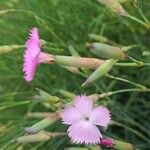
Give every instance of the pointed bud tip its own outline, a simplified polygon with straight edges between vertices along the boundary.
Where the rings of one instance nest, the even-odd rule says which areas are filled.
[[[87,42],[85,44],[86,49],[87,48],[91,48],[91,43]]]
[[[85,87],[86,87],[90,85],[90,82],[87,80],[80,86]]]

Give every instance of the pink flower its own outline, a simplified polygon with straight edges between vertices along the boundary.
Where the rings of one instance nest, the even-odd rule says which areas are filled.
[[[31,31],[29,35],[30,35],[30,36],[25,45],[26,47],[25,53],[24,55],[24,59],[23,70],[25,74],[24,77],[26,81],[32,81],[33,78],[35,74],[36,69],[38,64],[42,63],[49,59],[49,55],[45,53],[41,52],[41,46],[40,39],[38,34],[38,30],[35,26]]]
[[[74,143],[78,143],[93,144],[100,143],[100,139],[103,138],[103,137],[97,126],[101,126],[102,127],[107,128],[111,118],[109,110],[105,107],[101,106],[95,107],[93,107],[93,101],[88,97],[84,95],[80,95],[82,96],[76,96],[74,103],[74,105],[66,108],[61,112],[61,118],[64,124],[70,125],[70,126],[67,131],[69,136]]]

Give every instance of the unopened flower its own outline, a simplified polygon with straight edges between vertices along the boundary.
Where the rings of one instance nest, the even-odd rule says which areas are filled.
[[[103,137],[100,131],[97,126],[104,127],[102,128],[107,128],[108,125],[110,121],[111,117],[109,110],[105,107],[101,106],[95,107],[93,105],[93,101],[88,97],[84,95],[80,95],[82,96],[76,96],[74,103],[74,105],[66,108],[62,111],[60,116],[64,124],[70,125],[70,126],[67,131],[70,138],[71,138],[72,142],[77,143],[93,144],[100,143],[100,139],[104,138]]]
[[[101,140],[101,144],[107,147],[108,147],[112,148],[114,144],[114,140],[110,138],[104,138]]]
[[[24,59],[23,70],[25,74],[24,77],[26,81],[31,81],[33,78],[35,74],[36,69],[38,64],[48,61],[50,58],[49,59],[49,54],[48,54],[41,52],[41,46],[40,39],[38,33],[38,29],[35,27],[31,30],[30,35],[30,36],[25,45],[26,47],[25,53],[24,55]]]

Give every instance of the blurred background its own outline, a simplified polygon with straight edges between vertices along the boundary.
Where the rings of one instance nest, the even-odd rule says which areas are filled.
[[[55,138],[47,142],[42,142],[34,144],[20,144],[10,142],[14,139],[25,134],[24,128],[42,120],[37,118],[29,118],[26,114],[30,112],[51,112],[52,109],[32,100],[37,93],[37,88],[42,90],[54,96],[56,95],[63,99],[68,99],[59,93],[61,89],[77,94],[85,93],[86,94],[100,93],[125,89],[132,89],[136,87],[128,83],[106,77],[102,77],[90,86],[85,88],[80,85],[85,81],[85,77],[70,72],[56,65],[40,65],[37,70],[35,78],[31,83],[27,83],[23,78],[22,66],[23,62],[24,44],[28,37],[29,30],[33,27],[38,27],[41,38],[49,43],[43,47],[43,51],[60,55],[70,55],[68,46],[71,45],[82,57],[97,57],[85,48],[85,43],[90,41],[89,36],[90,33],[101,35],[116,43],[120,46],[138,45],[127,53],[140,61],[150,63],[150,31],[129,18],[117,16],[104,6],[99,4],[96,0],[48,0],[44,1],[40,0],[0,0],[0,150],[24,150],[28,149],[35,150],[48,149],[57,150],[61,150],[68,147],[75,146],[69,140],[67,136],[59,138]],[[106,134],[117,139],[132,143],[138,148],[142,150],[148,150],[150,147],[150,97],[149,92],[133,91],[123,92],[102,99],[98,101],[99,104],[107,106],[111,111],[115,123],[108,128]],[[150,66],[137,67],[119,66],[114,66],[110,74],[122,78],[132,81],[150,88]],[[142,20],[144,16],[150,20],[150,0],[128,0],[122,5],[128,13]],[[66,127],[61,125],[60,120],[49,127],[47,131],[66,131]],[[92,71],[86,71],[87,75]],[[12,47],[15,45],[19,46],[16,48]]]

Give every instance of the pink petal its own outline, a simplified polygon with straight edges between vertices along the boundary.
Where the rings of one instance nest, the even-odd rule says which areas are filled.
[[[39,59],[38,57],[41,51],[40,41],[38,33],[38,29],[36,28],[34,28],[31,30],[30,37],[27,41],[26,44],[26,48],[24,56],[24,59],[23,70],[25,74],[24,77],[26,80],[27,81],[31,81],[33,79],[36,69],[36,68],[39,63]]]
[[[93,101],[86,96],[84,95],[80,95],[82,96],[76,96],[74,104],[75,108],[85,117],[89,117],[93,107]]]
[[[41,50],[40,39],[39,40],[38,29],[36,28],[34,28],[31,30],[30,37],[27,41],[25,45],[26,45],[27,51],[31,52],[30,53],[31,57],[35,57],[33,58],[37,57],[37,54],[38,56]]]
[[[25,61],[23,66],[23,70],[25,73],[24,77],[26,81],[32,81],[34,77],[37,65],[38,65],[38,61],[35,59],[34,61],[29,59]]]
[[[73,107],[68,107],[70,108],[66,108],[62,111],[64,112],[61,112],[60,118],[61,117],[64,124],[66,124],[70,125],[77,122],[78,120],[79,122],[82,118],[81,112],[80,114],[77,109]]]
[[[91,124],[87,121],[82,121],[78,122],[70,126],[67,132],[69,132],[68,134],[71,139],[73,143],[77,143],[78,145],[78,143],[93,144],[100,143],[100,138],[102,138],[102,136],[99,130],[96,126]]]
[[[102,126],[107,127],[111,119],[110,111],[105,107],[99,106],[101,107],[97,107],[92,110],[90,117],[90,122],[93,124]]]

